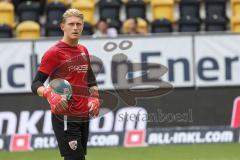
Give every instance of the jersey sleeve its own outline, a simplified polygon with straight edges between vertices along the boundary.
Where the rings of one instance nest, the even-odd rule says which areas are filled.
[[[97,83],[96,78],[94,74],[91,66],[90,57],[89,53],[86,47],[84,47],[84,50],[87,56],[89,65],[88,74],[88,87],[97,86]]]
[[[91,67],[89,67],[88,74],[88,87],[97,86],[97,83],[96,78],[93,72]]]
[[[41,62],[38,68],[38,71],[40,71],[44,73],[49,75],[56,69],[59,64],[57,55],[57,51],[55,49],[51,49],[46,52],[45,53],[41,60]]]

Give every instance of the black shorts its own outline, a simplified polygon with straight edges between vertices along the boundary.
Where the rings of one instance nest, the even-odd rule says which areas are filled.
[[[58,142],[59,150],[60,150],[61,156],[66,157],[72,156],[77,157],[75,156],[79,157],[84,160],[87,153],[87,145],[89,130],[89,122],[87,121],[83,121],[69,117],[65,116],[61,116],[53,114],[52,115],[52,124],[55,135]]]

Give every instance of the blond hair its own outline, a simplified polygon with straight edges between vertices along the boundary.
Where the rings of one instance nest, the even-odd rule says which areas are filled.
[[[66,23],[65,22],[68,17],[79,17],[83,22],[84,16],[83,14],[80,10],[72,8],[67,10],[66,10],[63,15],[62,18],[62,23]]]

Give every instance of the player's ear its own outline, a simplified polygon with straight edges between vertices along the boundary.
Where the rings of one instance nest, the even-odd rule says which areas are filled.
[[[64,24],[62,23],[60,23],[60,27],[63,32],[64,30]]]

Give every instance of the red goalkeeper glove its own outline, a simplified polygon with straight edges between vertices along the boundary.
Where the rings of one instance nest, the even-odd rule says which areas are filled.
[[[99,115],[100,105],[99,97],[98,88],[94,86],[95,87],[90,88],[90,97],[88,99],[89,115],[91,117],[97,117]]]
[[[99,114],[100,103],[98,98],[90,97],[88,100],[89,114],[91,117],[97,117]]]
[[[47,99],[48,103],[49,103],[51,108],[51,112],[55,114],[62,114],[66,113],[67,109],[67,102],[65,98],[60,95],[53,92],[51,88],[49,87],[45,89],[43,93],[43,97]]]

